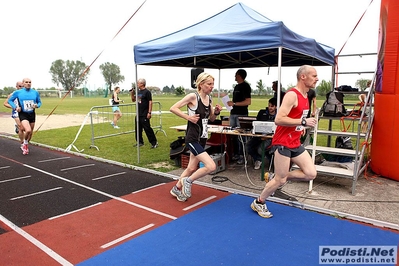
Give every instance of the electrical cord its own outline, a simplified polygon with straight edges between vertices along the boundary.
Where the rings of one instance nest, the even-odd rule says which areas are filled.
[[[324,201],[346,202],[359,203],[399,203],[399,201],[379,200],[358,200],[336,199],[331,199],[319,197],[311,197],[303,196],[302,194],[308,192],[299,193],[295,194],[283,189],[284,187],[288,182],[278,189],[288,196],[292,198],[298,198],[311,200]],[[259,191],[260,191],[264,190],[258,186],[252,187],[246,186],[233,181],[227,177],[218,175],[217,176],[213,176],[211,179],[213,184],[220,184],[228,181],[237,186],[244,188],[251,189]],[[317,187],[334,179],[336,178],[331,179],[317,185],[317,186],[314,187]]]
[[[327,201],[344,202],[363,203],[373,202],[374,203],[399,203],[399,201],[381,200],[356,200],[338,199],[331,199],[319,197],[312,197],[304,196],[302,195],[306,193],[309,191],[307,191],[300,193],[294,194],[289,192],[285,190],[282,190],[284,193],[292,197],[304,199],[322,201]],[[332,178],[331,178],[314,186],[314,188],[318,187],[324,184],[334,180],[337,179],[334,177]]]
[[[258,188],[251,187],[240,184],[233,181],[227,177],[223,176],[214,176],[211,178],[212,182],[212,183],[219,184],[228,181],[237,186],[244,188],[257,190],[261,191],[263,188],[262,189]]]

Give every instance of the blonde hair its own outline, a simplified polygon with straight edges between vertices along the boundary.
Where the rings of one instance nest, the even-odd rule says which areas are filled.
[[[197,90],[199,91],[201,90],[200,85],[202,83],[209,79],[215,80],[213,79],[215,78],[211,75],[207,73],[203,72],[200,74],[199,74],[197,78],[195,83],[196,85]]]

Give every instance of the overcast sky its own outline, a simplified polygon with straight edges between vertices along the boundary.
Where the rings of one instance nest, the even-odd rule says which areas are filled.
[[[104,86],[104,81],[98,67],[103,63],[108,62],[118,65],[126,81],[119,85],[124,89],[128,89],[135,78],[133,49],[134,45],[166,35],[201,21],[239,2],[235,0],[203,0],[199,1],[187,0],[148,0],[116,38],[111,41],[114,36],[140,5],[144,1],[130,0],[98,1],[94,0],[20,0],[18,1],[2,1],[0,5],[0,34],[1,38],[0,61],[0,88],[13,85],[26,76],[32,79],[33,87],[44,88],[55,86],[51,81],[49,70],[52,62],[59,59],[66,60],[80,60],[89,65],[104,50],[92,67],[87,86],[92,89]],[[255,10],[274,21],[282,21],[291,30],[303,36],[312,38],[321,43],[335,48],[337,54],[344,44],[371,0],[242,0],[243,4]],[[374,0],[353,35],[349,39],[341,54],[375,53],[377,49],[377,42],[380,1]],[[148,86],[157,86],[161,88],[167,85],[190,87],[190,69],[184,68],[150,67],[138,66],[138,76],[146,78]],[[373,71],[375,67],[376,57],[364,57],[356,60],[341,59],[339,63],[340,71]],[[254,88],[257,81],[261,79],[270,87],[273,80],[277,80],[277,69],[247,69],[248,75],[247,79]],[[234,83],[234,74],[236,70],[221,70],[220,83],[222,88],[230,89]],[[362,78],[371,78],[373,75],[341,75],[338,81],[340,85],[355,85],[356,80]],[[285,68],[282,73],[282,86],[296,83],[296,69]],[[320,80],[331,80],[331,67],[319,67],[318,71]],[[212,74],[218,79],[218,71],[205,69]]]

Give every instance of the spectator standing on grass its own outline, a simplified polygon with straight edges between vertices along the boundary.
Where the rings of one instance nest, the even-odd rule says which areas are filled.
[[[142,134],[144,129],[147,136],[149,142],[152,146],[153,149],[158,147],[158,142],[150,123],[151,116],[153,103],[152,98],[152,94],[146,87],[146,81],[143,77],[137,81],[138,91],[137,100],[138,116],[138,126],[136,121],[135,127],[137,131],[135,135],[136,139],[136,144],[134,145],[139,147],[144,145],[143,135]],[[132,101],[136,101],[136,96],[132,97]],[[130,89],[131,93],[134,94],[134,89]]]
[[[24,134],[23,128],[20,121],[19,116],[17,111],[13,109],[11,113],[11,117],[14,119],[15,123],[15,131],[18,135],[20,140],[21,145],[21,149],[23,148]],[[11,96],[12,94],[13,93],[9,94],[7,98],[4,102],[4,106],[8,108],[12,108],[10,104],[9,105],[8,100]],[[23,88],[23,83],[20,81],[19,80],[16,84],[16,90]],[[18,99],[15,99],[14,102],[16,106],[19,106]]]
[[[277,127],[272,140],[272,147],[271,152],[274,152],[274,177],[268,182],[258,198],[252,202],[251,208],[262,217],[270,219],[273,215],[268,209],[265,202],[267,198],[273,194],[280,186],[291,180],[298,181],[309,181],[314,179],[317,174],[315,166],[310,155],[301,144],[300,139],[305,127],[315,127],[317,123],[316,119],[312,117],[306,119],[309,108],[309,103],[307,97],[308,90],[315,87],[318,80],[316,68],[308,65],[302,65],[297,72],[297,85],[286,93],[282,103],[277,113],[275,120]],[[290,171],[291,162],[296,165],[301,169]]]
[[[229,123],[232,128],[240,127],[239,117],[248,116],[248,107],[251,103],[251,88],[249,84],[245,80],[247,76],[247,72],[243,69],[238,69],[235,75],[235,80],[238,84],[234,87],[232,101],[228,101],[227,105],[232,107],[232,110],[230,112]],[[244,164],[243,152],[243,148],[238,138],[239,137],[234,136],[232,142],[233,140],[233,155],[232,160],[236,160],[238,164]]]
[[[115,129],[119,129],[121,127],[117,126],[118,121],[122,116],[122,112],[121,112],[119,107],[119,103],[123,103],[123,100],[120,100],[118,96],[118,95],[120,92],[120,87],[115,87],[112,96],[112,110],[114,115],[113,119],[113,123],[112,121],[111,124]]]
[[[187,94],[185,97],[173,105],[170,109],[172,113],[188,121],[185,139],[186,148],[187,146],[190,151],[190,156],[188,166],[181,175],[179,180],[170,192],[179,201],[185,201],[191,197],[191,186],[194,181],[217,169],[214,161],[204,149],[208,136],[207,126],[208,124],[208,120],[213,121],[215,120],[217,115],[219,115],[222,108],[217,104],[213,109],[212,104],[212,99],[210,95],[214,87],[214,77],[204,72],[199,74],[196,80],[196,92]],[[179,110],[186,105],[188,110],[187,114]],[[203,163],[204,167],[198,168],[199,161]]]
[[[22,148],[23,154],[25,155],[29,153],[28,144],[32,137],[33,131],[35,125],[36,117],[35,109],[40,108],[41,104],[40,94],[35,90],[31,88],[31,80],[28,78],[24,78],[22,82],[23,82],[23,88],[14,92],[8,100],[9,105],[18,113],[24,133],[24,138]],[[18,107],[14,102],[15,99],[18,99]]]
[[[247,146],[248,150],[248,154],[251,155],[252,158],[254,162],[254,169],[256,170],[260,169],[260,168],[262,164],[261,156],[259,152],[259,148],[261,147],[262,143],[262,141],[260,137],[252,137],[248,142]],[[275,98],[271,98],[268,102],[268,107],[259,111],[256,118],[256,121],[274,121],[275,119],[277,108],[277,99]],[[264,144],[265,146],[266,151],[265,153],[267,158],[269,159],[269,164],[271,159],[271,155],[268,153],[269,149],[267,149],[270,145],[271,143],[271,139],[266,139]]]

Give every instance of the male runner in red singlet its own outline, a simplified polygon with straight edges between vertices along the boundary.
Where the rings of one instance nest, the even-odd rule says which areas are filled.
[[[316,177],[317,173],[315,166],[309,154],[300,143],[300,139],[305,127],[315,127],[318,121],[313,117],[306,118],[309,111],[309,103],[307,97],[307,93],[310,88],[314,88],[318,80],[317,73],[314,67],[307,65],[302,65],[297,72],[297,85],[286,92],[281,105],[277,112],[275,120],[277,127],[272,142],[272,148],[271,152],[274,152],[274,170],[275,168],[274,178],[268,182],[258,198],[252,202],[251,208],[264,218],[271,218],[273,215],[268,209],[265,203],[266,199],[275,192],[278,188],[289,180],[302,181],[308,181],[312,180]],[[291,161],[301,169],[290,171]]]

